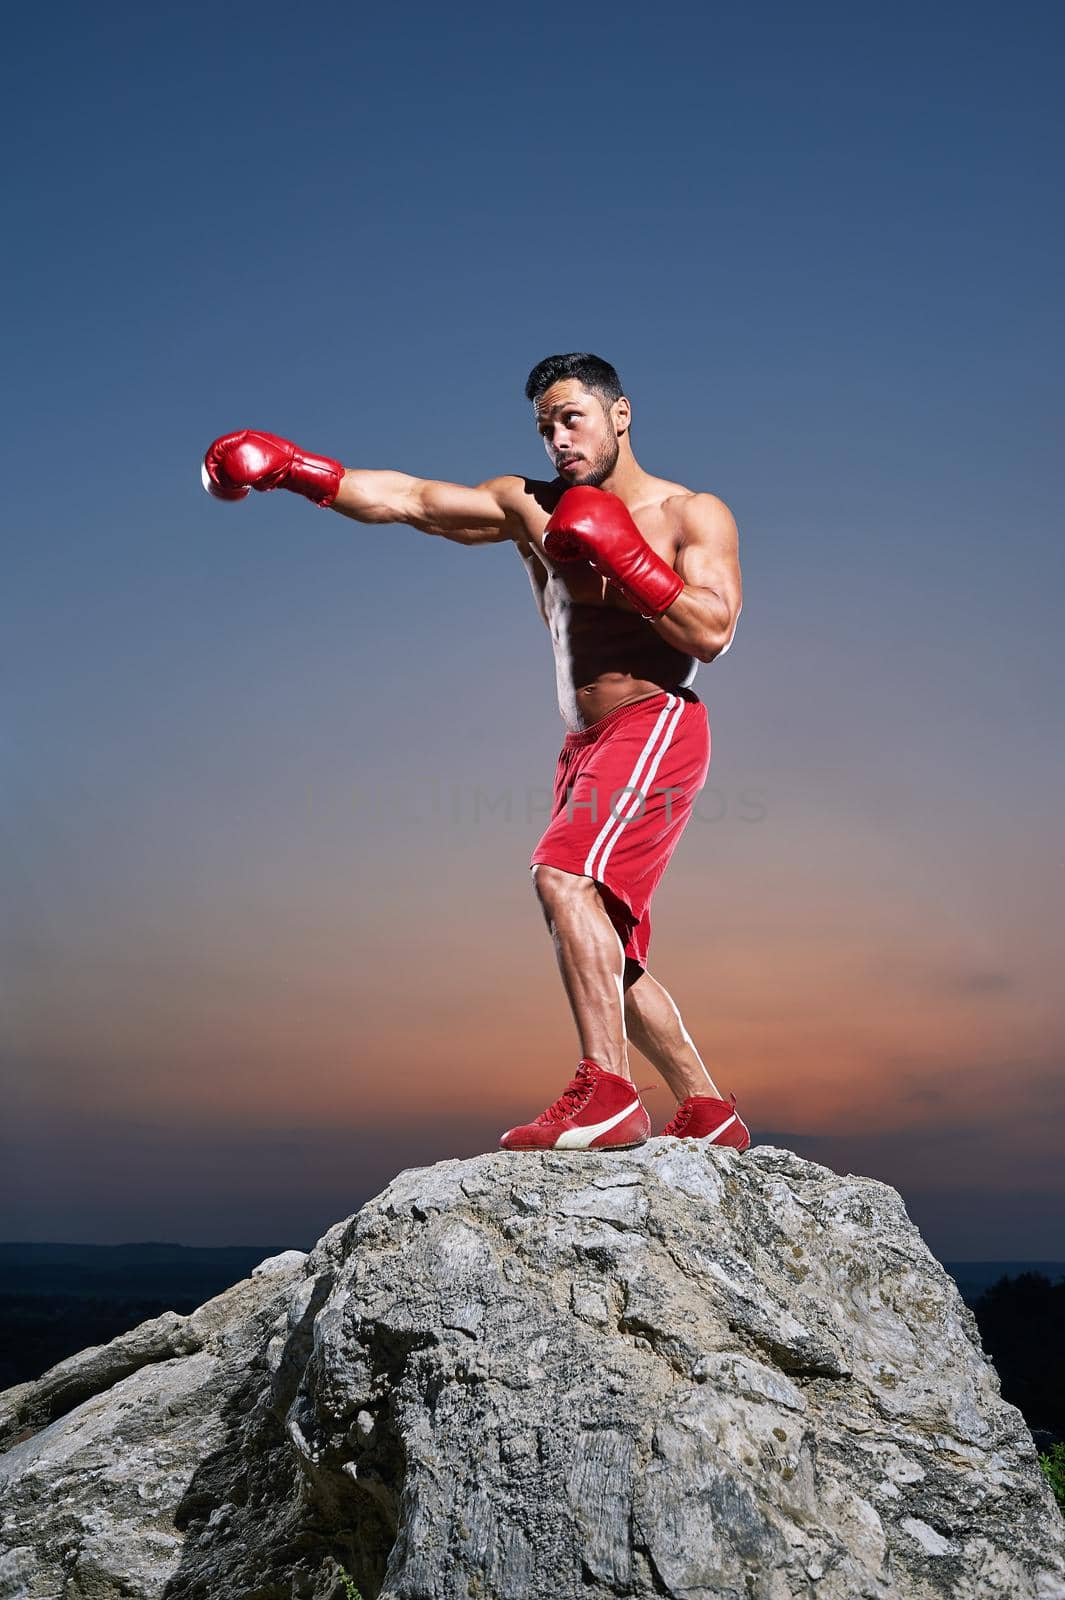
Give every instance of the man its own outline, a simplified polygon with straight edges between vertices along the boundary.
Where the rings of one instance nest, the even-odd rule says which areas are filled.
[[[708,774],[711,739],[705,706],[690,688],[699,662],[710,662],[731,647],[742,605],[737,528],[724,502],[645,472],[632,454],[630,405],[613,366],[592,354],[576,353],[545,358],[530,374],[525,391],[556,475],[550,482],[505,475],[471,488],[395,472],[346,469],[336,460],[311,455],[274,435],[245,430],[221,437],[206,451],[203,485],[218,498],[238,500],[254,489],[286,488],[363,523],[403,523],[468,546],[513,541],[554,647],[560,713],[568,729],[556,768],[553,818],[532,855],[531,868],[579,1035],[582,1058],[562,1096],[532,1121],[502,1134],[504,1149],[626,1149],[645,1143],[651,1124],[630,1075],[627,1048],[630,1039],[663,1076],[681,1104],[663,1132],[745,1149],[750,1130],[714,1084],[668,993],[646,970],[651,898]]]

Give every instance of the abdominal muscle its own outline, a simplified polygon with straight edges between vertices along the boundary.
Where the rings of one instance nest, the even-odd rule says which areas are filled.
[[[666,643],[643,618],[633,611],[624,611],[609,603],[575,603],[568,600],[547,607],[546,618],[552,635],[560,713],[569,731],[581,731],[618,707],[661,692],[691,685],[699,662]]]
[[[528,572],[537,608],[550,633],[554,655],[559,709],[568,731],[579,732],[619,707],[662,692],[690,686],[696,675],[698,658],[671,647],[620,593],[585,561],[555,567],[544,558],[538,535],[533,546],[524,542],[518,549]]]

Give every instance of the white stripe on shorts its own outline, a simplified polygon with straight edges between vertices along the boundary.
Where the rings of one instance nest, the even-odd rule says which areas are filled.
[[[672,718],[645,782],[648,789],[669,743],[685,703],[682,699],[670,694],[622,792],[626,797],[621,815],[611,814],[599,833],[585,862],[584,874],[591,877],[600,876],[609,855],[627,822],[642,806],[647,790],[638,788],[645,766],[652,757],[656,744],[671,713]],[[602,854],[596,867],[596,857],[602,849]],[[626,814],[630,805],[635,809]]]
[[[663,757],[672,740],[673,734],[684,710],[685,701],[681,700],[664,734],[649,770],[644,779],[639,793],[631,797],[632,809],[627,815],[622,815],[616,829],[602,853],[599,859],[598,869],[600,874],[604,873],[608,859],[624,828],[635,817],[642,816],[645,809],[645,803]]]

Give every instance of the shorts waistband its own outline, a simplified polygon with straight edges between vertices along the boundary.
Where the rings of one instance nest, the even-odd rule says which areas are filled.
[[[592,743],[602,735],[605,730],[615,722],[639,711],[660,710],[671,695],[695,704],[701,703],[698,695],[691,688],[681,687],[668,691],[664,690],[639,700],[620,706],[609,712],[585,729],[567,732],[563,741],[563,751],[567,752]]]

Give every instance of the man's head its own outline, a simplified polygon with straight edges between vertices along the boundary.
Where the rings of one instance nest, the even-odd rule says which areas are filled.
[[[526,398],[533,403],[537,426],[558,475],[568,487],[578,484],[599,487],[614,471],[623,447],[627,449],[631,410],[614,366],[589,352],[550,356],[539,363],[530,374],[525,387]]]

